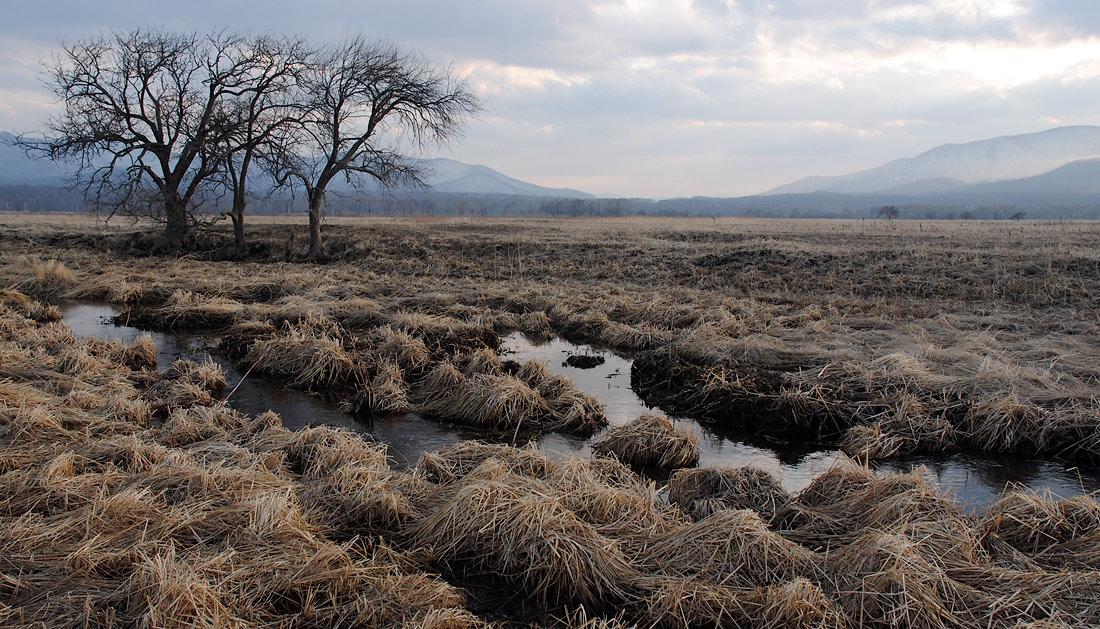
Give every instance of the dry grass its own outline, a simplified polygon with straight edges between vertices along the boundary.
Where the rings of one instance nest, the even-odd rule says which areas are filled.
[[[351,399],[341,403],[341,408],[354,413],[365,413],[369,415],[380,414],[401,414],[409,412],[413,408],[409,398],[409,384],[405,381],[403,370],[394,362],[385,362],[378,366],[375,374],[368,385]]]
[[[247,359],[259,373],[286,380],[292,385],[314,390],[325,391],[338,386],[349,387],[362,377],[362,369],[344,347],[342,340],[336,338],[326,324],[307,322],[296,325],[288,324],[275,335],[257,340],[250,348]]]
[[[635,465],[668,468],[686,467],[695,465],[699,459],[699,436],[688,428],[675,426],[667,416],[646,414],[624,425],[612,428],[606,434],[593,444],[593,450],[597,453],[614,456],[625,462]]]
[[[1021,490],[1016,490],[1005,494],[983,517],[982,527],[984,539],[1002,541],[1026,556],[1033,564],[1051,568],[1055,567],[1094,570],[1100,567],[1100,505],[1095,496],[1087,495],[1057,500],[1048,495]]]
[[[45,351],[35,356],[39,369],[0,385],[0,443],[6,464],[0,470],[0,579],[4,624],[11,626],[337,626],[479,626],[483,623],[467,610],[461,593],[378,540],[336,543],[325,536],[335,525],[322,517],[312,495],[347,496],[346,485],[335,489],[290,473],[283,461],[296,457],[310,473],[323,467],[325,479],[339,478],[339,470],[365,460],[372,471],[384,457],[355,437],[320,438],[286,432],[274,417],[249,418],[223,406],[188,405],[176,408],[164,423],[152,429],[102,411],[70,406],[66,399],[41,391],[55,362]],[[148,377],[123,366],[119,351],[89,356],[85,365],[96,378],[111,372],[111,381],[84,383],[101,394],[134,401],[156,393],[138,391]],[[195,378],[196,366],[176,364],[170,371],[175,380]],[[0,344],[6,351],[20,341],[5,335]],[[13,312],[0,306],[0,317],[10,321]],[[39,327],[24,329],[29,342]]]
[[[504,464],[509,472],[536,479],[544,479],[548,477],[553,466],[552,461],[532,444],[522,448],[515,448],[504,445],[472,441],[466,441],[437,451],[422,455],[415,468],[415,473],[436,484],[449,485],[464,478],[485,461],[492,458]]]
[[[909,539],[885,532],[872,531],[830,556],[830,568],[837,576],[837,588],[846,593],[840,604],[860,625],[923,628],[967,625],[966,615],[983,612],[992,601],[979,596],[967,601],[968,590],[952,580],[925,557]]]
[[[517,430],[592,430],[602,409],[537,364],[504,365],[494,350],[500,334],[517,328],[533,335],[561,334],[635,353],[635,380],[642,392],[670,408],[729,421],[763,421],[769,429],[837,438],[859,459],[959,448],[1092,458],[1100,451],[1098,321],[1080,314],[1096,312],[1096,227],[1082,224],[1025,225],[717,221],[407,221],[352,222],[332,243],[337,261],[322,267],[125,257],[81,245],[87,227],[4,224],[0,237],[4,283],[0,307],[0,623],[18,626],[478,626],[504,615],[533,625],[585,605],[565,622],[583,626],[943,627],[1094,626],[1100,624],[1097,504],[1092,495],[1062,500],[1012,491],[985,515],[970,516],[916,473],[882,478],[848,461],[790,497],[760,470],[682,470],[672,477],[667,504],[655,487],[615,460],[551,459],[534,449],[472,442],[424,455],[412,471],[394,471],[383,446],[331,428],[286,432],[276,416],[247,417],[215,403],[216,373],[192,363],[155,374],[153,347],[77,341],[58,319],[60,312],[22,293],[109,300],[152,327],[224,331],[225,354],[266,374],[348,401],[369,390],[373,413],[411,409],[499,429],[509,441]],[[29,256],[55,261],[79,279],[37,277]],[[502,246],[524,261],[522,271],[500,266]],[[264,224],[272,243],[286,236],[281,226]]]
[[[738,468],[702,468],[677,470],[669,478],[669,500],[697,519],[703,519],[718,511],[728,509],[752,509],[766,522],[770,523],[786,513],[790,509],[791,498],[774,477],[764,470],[750,466]]]
[[[29,259],[22,259],[22,263],[30,267],[30,277],[17,285],[18,290],[31,294],[43,296],[49,296],[64,290],[71,289],[79,283],[80,279],[79,275],[66,266],[63,262],[55,259],[40,260],[37,256]]]
[[[417,524],[411,533],[415,543],[428,548],[435,557],[457,569],[495,576],[517,583],[523,591],[543,603],[574,601],[607,605],[625,597],[622,585],[633,569],[615,542],[605,537],[567,508],[541,482],[509,473],[502,463],[490,459],[469,474],[447,502]]]
[[[777,584],[801,577],[821,581],[822,560],[813,552],[771,531],[756,513],[748,510],[721,510],[701,520],[666,532],[652,539],[642,561],[651,571],[705,580],[731,587],[750,588]]]
[[[505,430],[528,426],[533,427],[543,422],[549,413],[549,408],[543,398],[521,380],[507,375],[478,374],[466,381],[455,395],[451,413],[463,423],[468,425]]]
[[[162,306],[134,318],[133,322],[170,330],[189,330],[216,331],[226,329],[243,316],[245,306],[235,300],[216,296],[204,296],[185,289],[178,289],[172,293]],[[138,297],[127,294],[113,296],[121,303],[140,301]]]

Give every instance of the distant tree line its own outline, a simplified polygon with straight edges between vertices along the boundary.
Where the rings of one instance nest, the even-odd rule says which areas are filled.
[[[316,47],[298,39],[221,31],[205,34],[135,29],[63,45],[63,51],[45,64],[46,81],[64,107],[63,113],[46,121],[40,137],[19,137],[14,142],[33,156],[77,163],[81,195],[90,206],[109,215],[119,212],[151,217],[163,223],[163,243],[170,248],[186,248],[196,229],[217,215],[211,210],[222,207],[233,223],[238,253],[245,250],[244,216],[250,201],[270,194],[272,190],[252,190],[257,169],[277,188],[295,187],[303,192],[309,217],[309,256],[322,257],[321,217],[330,183],[339,178],[353,185],[371,179],[384,186],[424,184],[420,164],[403,153],[450,141],[481,105],[463,81],[388,42],[369,42],[358,36],[339,44]]]
[[[345,216],[498,216],[585,217],[651,216],[706,217],[738,216],[761,218],[835,218],[864,219],[888,218],[882,213],[882,207],[871,204],[835,209],[822,209],[779,204],[772,206],[761,203],[760,199],[715,199],[704,202],[694,199],[649,200],[645,199],[568,199],[502,194],[457,193],[402,189],[387,192],[345,191],[329,195],[325,202],[326,214]],[[1100,204],[1094,203],[1041,206],[1020,206],[1003,204],[965,205],[896,205],[894,218],[901,220],[959,220],[1100,219]],[[80,211],[86,208],[81,192],[57,186],[27,185],[0,185],[0,211],[48,212],[53,211]],[[250,197],[247,202],[250,213],[258,215],[292,215],[308,211],[307,199],[277,191],[261,197]],[[211,219],[232,210],[231,198],[223,196],[196,210],[196,217]]]

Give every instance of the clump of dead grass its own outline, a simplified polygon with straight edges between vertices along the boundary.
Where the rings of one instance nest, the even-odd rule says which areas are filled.
[[[345,430],[320,426],[301,430],[288,437],[277,436],[289,463],[300,471],[309,484],[300,494],[304,502],[323,514],[326,525],[345,532],[389,530],[408,520],[417,513],[410,496],[421,492],[421,483],[418,479],[391,472],[386,446]]]
[[[840,599],[841,607],[861,626],[937,628],[948,626],[964,626],[976,623],[972,615],[983,615],[992,601],[955,582],[923,555],[914,542],[904,537],[880,531],[870,531],[845,548],[829,555],[829,565],[837,579],[837,588],[848,593]]]
[[[325,391],[338,386],[352,386],[357,381],[363,379],[363,368],[346,349],[341,339],[330,328],[306,322],[294,325],[287,324],[275,335],[255,340],[245,359],[260,372],[288,381],[291,385],[317,391]]]
[[[493,458],[502,462],[510,473],[537,479],[545,479],[551,472],[553,464],[549,458],[533,444],[520,448],[478,441],[466,441],[435,451],[422,454],[414,469],[415,473],[434,483],[445,485],[451,484],[464,478],[489,458]]]
[[[369,384],[351,398],[341,402],[341,408],[347,412],[377,414],[405,414],[413,409],[409,396],[409,384],[405,381],[403,372],[396,362],[386,361],[377,366]]]
[[[375,329],[372,335],[373,351],[378,353],[383,361],[392,361],[403,370],[412,371],[420,370],[428,365],[431,359],[431,354],[424,342],[404,328],[397,328],[387,325]]]
[[[677,576],[698,578],[725,585],[748,588],[777,584],[801,577],[820,580],[822,576],[822,560],[813,552],[769,530],[759,515],[751,510],[721,510],[699,521],[660,534],[650,541],[642,562],[656,571]]]
[[[247,424],[247,417],[223,403],[218,403],[212,406],[194,405],[173,409],[161,428],[158,437],[163,444],[172,447],[178,447],[209,440],[226,440],[229,432],[242,429]]]
[[[416,543],[430,550],[434,557],[457,570],[495,576],[519,587],[522,594],[545,604],[567,601],[604,605],[624,597],[623,583],[634,570],[614,542],[580,519],[538,481],[511,474],[501,465],[485,469],[489,461],[471,475],[446,503],[416,524],[411,533]]]
[[[846,431],[840,441],[841,449],[851,456],[866,460],[877,460],[904,456],[923,451],[948,452],[957,448],[957,429],[941,415],[933,415],[928,412],[919,398],[911,394],[900,394],[889,406],[878,414],[877,418],[868,418],[869,423],[856,424]]]
[[[70,269],[62,262],[55,259],[42,260],[34,256],[29,261],[34,279],[25,282],[23,288],[31,292],[46,295],[51,295],[68,288],[75,286],[79,281],[79,275]]]
[[[10,309],[21,316],[43,324],[52,321],[59,321],[62,317],[61,309],[32,298],[17,290],[3,287],[0,291],[0,304]]]
[[[540,361],[527,361],[516,370],[515,376],[537,392],[546,401],[551,418],[551,424],[547,429],[583,434],[589,434],[607,425],[607,420],[603,404],[596,398],[576,389],[568,378],[552,374],[546,364]]]
[[[687,429],[676,427],[668,417],[660,415],[646,414],[627,424],[610,429],[605,435],[593,444],[593,450],[599,454],[613,455],[621,460],[634,465],[673,468],[693,466],[699,461],[699,436]]]
[[[209,406],[215,403],[215,396],[226,387],[225,370],[208,358],[202,363],[181,359],[174,361],[165,372],[162,378],[146,391],[144,397],[157,415],[165,416],[178,409],[186,409],[197,405]]]
[[[180,289],[173,292],[164,304],[150,310],[143,309],[130,312],[130,321],[161,329],[195,331],[224,331],[245,316],[245,306],[238,301],[224,297],[208,296],[185,289]]]
[[[994,536],[1040,565],[1051,567],[1063,567],[1072,566],[1093,569],[1100,567],[1100,552],[1096,551],[1100,542],[1100,504],[1093,495],[1084,495],[1059,500],[1048,494],[1018,489],[1006,493],[984,514],[981,525],[984,539]]]
[[[752,466],[736,468],[701,468],[676,470],[669,478],[669,500],[698,520],[724,509],[752,509],[767,523],[773,522],[790,509],[791,497],[783,488],[777,479],[765,470]]]
[[[609,537],[622,541],[624,550],[632,555],[653,536],[680,526],[682,521],[677,512],[659,500],[654,482],[644,480],[619,461],[608,459],[585,460],[578,458],[569,458],[555,463],[545,480],[560,497],[561,503],[578,517]]]
[[[455,358],[455,364],[466,377],[473,377],[479,374],[494,375],[502,375],[503,369],[499,355],[493,351],[485,348],[465,353]]]
[[[209,358],[200,363],[194,361],[181,359],[176,360],[165,370],[163,377],[169,380],[185,380],[193,383],[208,391],[216,392],[225,388],[227,384],[225,369]]]
[[[526,426],[533,428],[544,422],[549,413],[549,407],[540,395],[521,380],[512,376],[479,373],[466,381],[454,397],[448,415],[467,425],[504,430],[520,428]]]

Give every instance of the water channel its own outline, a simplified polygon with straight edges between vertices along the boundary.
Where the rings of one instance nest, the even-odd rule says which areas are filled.
[[[246,375],[214,351],[217,339],[211,336],[148,332],[158,347],[158,367],[163,369],[178,357],[200,361],[209,357],[227,371],[229,405],[252,416],[273,409],[290,429],[321,424],[344,427],[386,443],[399,469],[414,465],[420,454],[480,436],[476,430],[433,421],[411,414],[363,422],[339,410],[335,404],[309,393],[292,390],[253,374]],[[910,471],[913,466],[924,465],[930,478],[971,509],[981,509],[997,498],[1012,483],[1064,497],[1100,490],[1100,470],[1079,468],[1052,461],[1020,457],[963,453],[946,456],[920,456],[874,464],[880,474]],[[546,362],[551,372],[569,377],[579,389],[598,397],[605,405],[610,424],[618,426],[654,409],[647,408],[630,387],[630,361],[612,352],[558,339],[536,345],[517,332],[503,340],[503,358],[519,361],[538,360]],[[772,472],[789,492],[798,491],[844,456],[834,447],[820,444],[781,441],[744,432],[723,430],[685,418],[673,419],[701,436],[700,467],[754,465]],[[66,322],[77,336],[132,341],[144,331],[111,322],[119,312],[107,304],[60,303]],[[591,456],[592,439],[549,433],[538,437],[538,446],[552,456]],[[602,364],[586,369],[571,366],[565,360],[574,354],[602,358]]]

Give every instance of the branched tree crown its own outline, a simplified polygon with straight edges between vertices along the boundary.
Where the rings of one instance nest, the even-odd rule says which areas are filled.
[[[437,69],[415,55],[386,42],[368,42],[359,37],[315,51],[298,84],[300,114],[298,124],[287,127],[272,167],[280,181],[294,181],[304,189],[309,203],[310,229],[309,256],[323,256],[320,237],[320,220],[325,191],[333,179],[340,175],[353,184],[370,178],[384,186],[401,185],[423,185],[424,175],[420,163],[404,156],[403,145],[418,151],[428,145],[445,143],[458,135],[465,119],[479,110],[480,104],[464,82],[455,78],[448,69]]]

